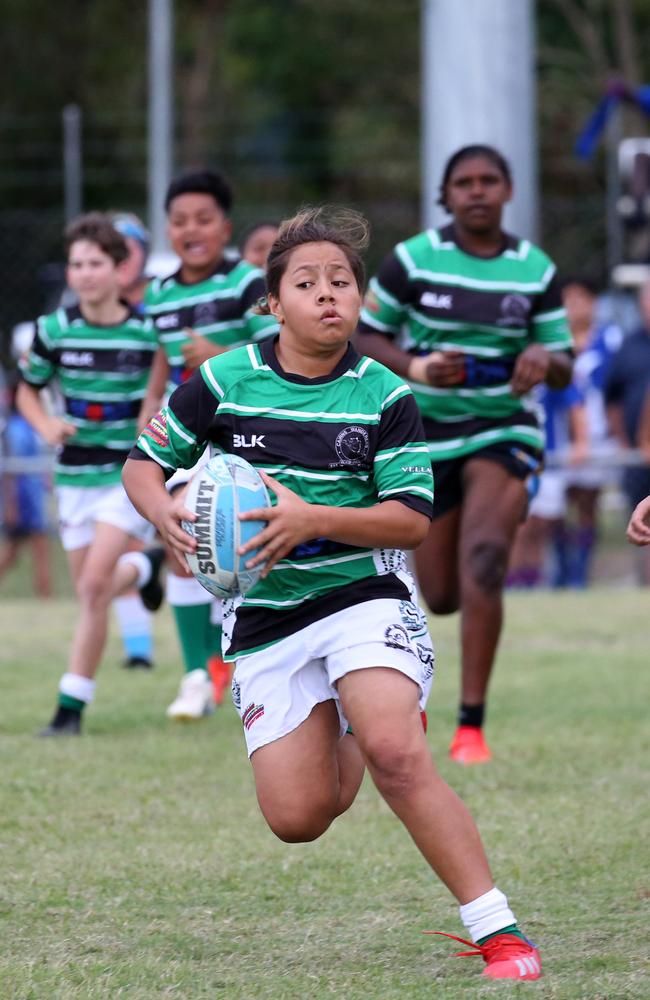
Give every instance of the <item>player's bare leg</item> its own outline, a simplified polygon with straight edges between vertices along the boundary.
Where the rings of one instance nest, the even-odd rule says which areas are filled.
[[[94,539],[77,571],[75,582],[80,608],[79,616],[73,639],[69,663],[69,673],[92,679],[99,664],[105,643],[107,631],[108,607],[122,583],[114,580],[114,572],[118,558],[128,548],[130,536],[112,524],[99,522],[96,526]]]
[[[460,589],[458,562],[458,551],[460,523],[460,505],[451,509],[433,520],[426,538],[413,554],[418,584],[423,599],[432,613],[441,615],[453,613],[459,609]]]
[[[469,811],[436,770],[420,720],[417,685],[397,670],[379,667],[351,672],[339,680],[338,689],[344,711],[353,728],[367,766],[381,795],[404,824],[423,856],[461,904],[467,903],[492,889],[494,884],[478,832]]]
[[[464,704],[476,705],[484,703],[503,622],[503,589],[511,549],[516,531],[525,510],[527,499],[525,485],[497,463],[480,459],[466,462],[464,473],[465,492],[462,513],[459,556],[461,595],[461,634],[462,656],[461,699]]]
[[[325,831],[336,817],[347,810],[356,796],[363,777],[364,765],[355,737],[348,733],[339,739],[339,717],[333,699],[315,706],[307,719],[289,734],[253,752],[251,760],[259,805],[269,826],[280,839],[289,842],[313,841]]]

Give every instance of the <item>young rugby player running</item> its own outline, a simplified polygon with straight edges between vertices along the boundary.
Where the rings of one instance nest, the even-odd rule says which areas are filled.
[[[545,437],[528,390],[545,381],[550,388],[565,388],[571,378],[571,339],[552,262],[539,248],[502,230],[502,212],[512,193],[510,168],[500,153],[490,147],[476,145],[462,148],[447,161],[438,199],[454,220],[443,229],[424,231],[394,248],[370,283],[361,317],[359,340],[360,348],[408,380],[419,406],[436,479],[436,500],[431,528],[415,555],[418,585],[427,604],[435,614],[461,613],[462,678],[458,723],[450,748],[450,757],[463,765],[485,762],[492,756],[482,731],[488,687],[503,622],[503,588],[514,537],[527,506],[527,481],[540,465]]]
[[[262,270],[225,251],[232,234],[230,218],[232,191],[223,177],[209,170],[181,175],[171,183],[165,199],[170,245],[181,261],[179,271],[170,277],[153,280],[145,294],[145,311],[154,319],[159,345],[141,415],[141,428],[158,409],[164,395],[183,383],[202,362],[225,351],[276,332],[277,328],[274,318],[257,314],[255,304],[266,291]],[[186,670],[177,697],[168,708],[167,716],[178,721],[200,719],[221,700],[229,679],[229,669],[221,658],[221,606],[190,575],[186,567],[176,562],[167,574],[167,598],[174,612]],[[186,474],[176,478],[174,488],[188,481]]]
[[[94,696],[96,674],[106,640],[108,607],[112,599],[132,585],[136,566],[143,597],[153,606],[160,602],[154,568],[145,554],[137,551],[124,557],[135,565],[115,565],[134,539],[148,539],[153,529],[133,508],[120,483],[123,462],[136,436],[136,419],[144,394],[156,343],[151,321],[139,317],[120,300],[119,270],[128,253],[124,240],[105,216],[95,213],[78,218],[66,229],[67,281],[78,297],[78,305],[39,318],[33,345],[20,363],[22,379],[16,401],[23,415],[49,445],[61,447],[54,472],[61,536],[80,607],[67,670],[61,678],[57,711],[42,736],[79,734],[82,711]],[[49,416],[40,397],[40,390],[56,378],[65,403],[65,417]]]
[[[305,211],[283,225],[268,258],[268,306],[280,325],[279,337],[211,359],[171,396],[168,406],[141,435],[124,468],[124,484],[134,503],[180,556],[196,547],[179,522],[190,513],[166,492],[164,481],[177,467],[191,467],[207,445],[248,458],[262,473],[277,501],[271,509],[250,512],[250,518],[267,520],[267,526],[242,552],[262,546],[247,565],[265,561],[262,579],[247,595],[226,605],[224,647],[226,658],[236,662],[232,694],[242,719],[260,807],[271,829],[285,842],[313,841],[354,801],[366,764],[382,796],[404,824],[423,855],[461,904],[461,917],[474,943],[471,953],[483,956],[491,978],[537,979],[541,973],[539,953],[520,933],[505,896],[495,887],[476,827],[467,809],[436,772],[420,719],[432,679],[434,656],[424,616],[416,604],[402,549],[416,547],[426,535],[432,510],[433,482],[421,422],[413,396],[403,380],[375,361],[359,356],[349,342],[358,320],[363,284],[361,249],[368,242],[365,220],[351,212],[329,218],[318,209]]]

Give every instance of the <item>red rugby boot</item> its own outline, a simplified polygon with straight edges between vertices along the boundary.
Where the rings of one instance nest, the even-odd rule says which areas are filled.
[[[481,975],[491,978],[498,979],[535,980],[541,977],[541,959],[538,949],[527,939],[512,933],[500,933],[491,937],[481,945],[444,932],[433,931],[424,933],[442,935],[469,946],[471,950],[456,953],[456,957],[481,956],[487,965]]]
[[[466,765],[484,763],[491,760],[492,754],[484,739],[483,732],[480,727],[468,726],[458,726],[449,749],[449,756],[452,760]]]

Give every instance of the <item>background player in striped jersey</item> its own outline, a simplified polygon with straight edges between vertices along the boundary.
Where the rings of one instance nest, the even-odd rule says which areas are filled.
[[[360,248],[367,239],[365,222],[356,214],[330,219],[320,210],[308,210],[284,224],[269,256],[268,305],[280,324],[279,337],[211,359],[172,395],[168,406],[143,433],[124,468],[124,483],[135,504],[180,554],[192,551],[196,543],[181,529],[181,518],[192,515],[164,489],[164,480],[178,467],[191,466],[209,441],[218,449],[244,456],[262,471],[277,501],[270,510],[250,512],[250,518],[269,522],[252,544],[262,549],[248,564],[265,561],[262,579],[246,596],[228,603],[225,622],[227,657],[236,661],[232,692],[244,726],[260,807],[271,829],[286,842],[314,841],[353,803],[366,763],[382,796],[405,825],[427,861],[460,901],[462,918],[487,966],[484,973],[494,978],[537,979],[541,971],[538,951],[519,932],[505,896],[494,886],[479,836],[467,809],[436,772],[419,718],[433,675],[433,652],[424,616],[415,603],[402,548],[414,548],[427,534],[433,499],[431,470],[417,407],[405,382],[372,359],[360,357],[348,341],[357,324],[363,284]]]
[[[502,212],[513,191],[509,166],[500,153],[490,147],[474,145],[457,150],[445,167],[439,201],[454,218],[450,226],[421,233],[395,247],[372,280],[361,315],[359,342],[363,350],[408,379],[420,407],[436,482],[435,516],[427,538],[415,554],[418,583],[430,610],[441,615],[461,610],[462,680],[458,727],[450,748],[452,758],[463,763],[485,762],[491,755],[482,731],[488,684],[502,626],[502,594],[510,549],[527,502],[526,479],[540,462],[544,439],[538,416],[526,394],[541,381],[556,389],[567,385],[571,377],[570,337],[552,262],[539,248],[502,230]]]
[[[153,279],[145,295],[145,311],[153,318],[159,344],[141,414],[141,427],[158,410],[164,394],[184,382],[203,361],[240,345],[263,338],[278,329],[274,319],[256,312],[256,303],[265,293],[264,272],[226,250],[232,231],[231,223],[232,191],[224,178],[210,170],[182,174],[170,184],[165,200],[170,245],[181,261],[179,271],[164,279]],[[220,602],[214,600],[191,576],[185,566],[175,561],[167,575],[167,598],[174,612],[186,670],[178,694],[166,712],[170,718],[181,720],[199,719],[212,710],[215,698],[220,702],[230,671],[221,658]],[[180,481],[185,482],[188,477],[181,474]]]
[[[129,553],[133,565],[115,566],[133,538],[147,539],[152,528],[133,508],[120,483],[122,464],[136,436],[136,422],[156,344],[152,323],[134,314],[120,299],[119,268],[128,255],[124,241],[105,216],[95,213],[77,219],[66,229],[67,279],[80,304],[39,318],[33,344],[20,363],[22,379],[16,399],[22,414],[49,445],[61,447],[54,470],[61,537],[80,605],[79,617],[72,643],[68,667],[61,680],[57,712],[42,735],[76,734],[80,731],[82,710],[94,695],[96,673],[105,644],[109,601],[133,583],[134,563],[139,569],[140,584],[146,584],[152,568],[144,553]],[[51,416],[43,405],[39,391],[56,378],[65,403],[65,417]]]

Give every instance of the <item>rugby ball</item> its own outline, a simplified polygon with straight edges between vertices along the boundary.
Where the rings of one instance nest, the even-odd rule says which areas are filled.
[[[240,521],[238,515],[247,511],[271,506],[268,492],[260,475],[246,460],[235,455],[221,454],[212,458],[197,471],[190,483],[184,502],[185,506],[197,516],[195,522],[183,521],[182,526],[197,542],[196,553],[185,554],[189,569],[201,585],[214,596],[224,598],[246,593],[258,580],[263,568],[263,563],[250,570],[243,565],[259,550],[249,552],[242,558],[237,550],[267,526],[265,521]]]

